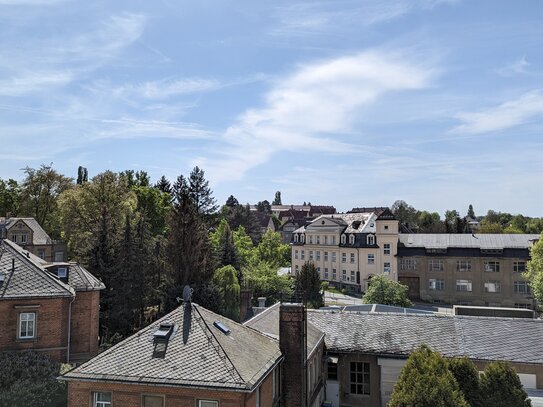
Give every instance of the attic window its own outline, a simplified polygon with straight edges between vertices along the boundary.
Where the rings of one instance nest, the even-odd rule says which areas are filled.
[[[57,270],[57,275],[60,279],[67,278],[67,268],[65,267],[59,267]]]
[[[324,219],[323,221],[322,219],[321,224],[324,225],[325,223]]]
[[[298,234],[294,234],[294,242],[298,242],[299,238]]]
[[[353,229],[358,229],[360,227],[361,221],[354,221],[352,225]]]
[[[349,237],[349,244],[352,245],[354,244],[355,240],[355,236],[354,234],[350,234]]]
[[[370,245],[374,245],[375,243],[375,236],[371,234],[370,233],[367,237],[367,244]]]
[[[174,326],[174,324],[170,322],[162,322],[159,327],[158,330],[153,333],[153,337],[155,342],[167,342],[173,332]]]
[[[223,333],[226,335],[229,335],[231,331],[226,325],[221,322],[217,320],[215,321],[214,321],[213,325]]]
[[[344,235],[341,235],[341,244],[345,244],[346,242],[346,235],[342,234]]]

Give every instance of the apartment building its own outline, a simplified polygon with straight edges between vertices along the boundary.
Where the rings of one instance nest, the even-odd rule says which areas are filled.
[[[411,298],[438,303],[449,303],[462,305],[495,306],[525,308],[533,308],[535,304],[528,283],[523,276],[529,256],[529,249],[540,235],[526,234],[400,234],[398,247],[399,281],[409,286]]]
[[[299,271],[305,262],[313,262],[323,280],[338,288],[344,288],[352,292],[365,292],[373,276],[383,274],[389,276],[392,280],[397,280],[397,265],[396,258],[398,239],[398,222],[388,208],[358,208],[359,211],[341,214],[321,215],[305,226],[299,228],[293,232],[291,267],[295,273]]]

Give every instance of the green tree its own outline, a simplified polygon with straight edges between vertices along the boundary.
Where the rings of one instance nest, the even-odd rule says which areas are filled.
[[[499,223],[491,223],[485,219],[480,223],[480,227],[478,231],[478,232],[484,234],[499,234],[503,233],[503,228],[501,224]]]
[[[171,207],[171,197],[168,193],[162,192],[156,188],[148,186],[133,186],[131,190],[135,193],[137,200],[137,210],[141,215],[144,221],[149,225],[152,235],[164,235],[166,231],[166,220]]]
[[[480,393],[479,374],[477,369],[471,360],[466,357],[448,359],[448,367],[455,379],[465,399],[471,407],[482,407],[482,401]]]
[[[314,308],[318,308],[324,305],[323,296],[321,290],[320,277],[313,262],[305,262],[300,270],[295,277],[294,293],[295,297],[305,303],[310,307]]]
[[[254,244],[256,244],[260,241],[261,235],[260,225],[257,218],[251,210],[249,205],[244,205],[234,204],[234,201],[229,201],[233,206],[225,205],[222,207],[220,217],[226,219],[232,230],[235,230],[242,226],[250,237]]]
[[[384,276],[377,275],[372,277],[369,287],[363,297],[363,303],[373,303],[404,307],[410,307],[413,305],[408,296],[408,287],[398,282],[392,280]]]
[[[407,224],[412,225],[416,224],[417,220],[417,210],[413,207],[409,205],[403,200],[396,200],[390,209],[398,221],[402,224]]]
[[[276,267],[271,265],[256,258],[252,258],[242,269],[244,280],[244,287],[248,287],[252,289],[253,293],[253,297],[255,301],[259,297],[266,297],[267,305],[271,305],[283,298],[290,298],[293,292],[291,279],[287,276],[282,276],[278,275]]]
[[[279,233],[267,230],[262,237],[262,238],[256,249],[256,254],[260,260],[264,261],[277,268],[288,265],[290,261],[291,250],[289,245],[283,243]]]
[[[247,265],[255,256],[255,250],[253,242],[250,237],[246,232],[244,226],[239,226],[233,233],[233,240],[238,254],[240,258],[240,263],[242,267]]]
[[[417,223],[420,233],[444,233],[445,229],[444,223],[440,220],[440,215],[436,212],[431,213],[426,211],[419,211],[417,215],[418,216]]]
[[[239,271],[241,266],[240,261],[240,257],[233,239],[233,234],[226,220],[222,219],[216,230],[210,234],[210,242],[219,268],[220,267],[230,265]]]
[[[475,215],[473,205],[471,204],[469,204],[467,215],[469,217],[473,219],[475,219]]]
[[[257,210],[258,211],[267,214],[271,214],[272,212],[271,206],[269,202],[270,201],[265,200],[263,201],[259,201],[256,206]]]
[[[190,173],[188,182],[189,186],[189,194],[196,207],[198,213],[208,218],[217,211],[218,207],[215,199],[212,195],[213,192],[209,186],[209,181],[205,179],[205,172],[197,166]]]
[[[216,270],[213,277],[213,282],[218,288],[222,296],[224,304],[224,310],[223,315],[236,321],[239,321],[240,315],[240,287],[237,276],[237,270],[229,264]]]
[[[172,191],[172,187],[170,182],[168,181],[164,175],[160,178],[160,179],[155,185],[154,187],[160,191],[171,195]]]
[[[281,194],[281,192],[280,191],[276,191],[273,203],[271,204],[274,205],[282,205]]]
[[[0,178],[0,216],[4,216],[8,214],[15,216],[17,215],[19,206],[20,199],[21,189],[16,180],[10,179],[6,181]]]
[[[498,361],[487,364],[480,379],[481,396],[484,407],[527,407],[531,406],[531,402],[528,397],[527,393],[525,392],[518,376],[514,369],[510,365],[505,362]]]
[[[80,166],[78,168],[78,175],[76,183],[77,185],[81,185],[86,182],[88,182],[88,173],[87,168]]]
[[[239,201],[232,195],[230,195],[225,204],[228,207],[232,207],[239,206]]]
[[[530,286],[534,296],[540,304],[543,303],[543,233],[530,249],[530,259],[527,263],[527,271],[523,276],[530,282]]]
[[[0,406],[51,407],[66,407],[67,399],[66,384],[56,379],[61,372],[59,363],[52,362],[43,352],[25,351],[27,352],[0,352]]]
[[[423,345],[411,354],[401,372],[399,378],[394,387],[392,395],[388,407],[468,407],[469,405],[464,398],[456,381],[453,375],[449,370],[447,361],[437,352],[432,351],[429,347]]]

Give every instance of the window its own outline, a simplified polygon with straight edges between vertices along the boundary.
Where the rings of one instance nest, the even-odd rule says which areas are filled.
[[[218,401],[204,400],[198,400],[198,407],[219,407],[219,403]],[[258,392],[257,394],[259,394]]]
[[[346,253],[342,253],[342,263],[346,263]]]
[[[526,271],[526,263],[524,262],[515,261],[513,264],[513,272],[522,273]]]
[[[112,394],[109,392],[93,392],[92,395],[92,406],[95,407],[110,407],[112,404]]]
[[[320,237],[318,234],[316,237],[316,244],[320,244]]]
[[[345,244],[346,242],[346,237],[345,235],[341,235],[341,244]]]
[[[530,294],[530,288],[528,282],[524,281],[514,281],[514,293],[525,294]]]
[[[457,261],[456,267],[456,271],[461,272],[467,272],[471,271],[471,262],[469,261]]]
[[[312,261],[313,259],[313,251],[309,251],[309,260]]]
[[[21,242],[22,244],[26,244],[27,242],[27,238],[28,238],[27,234],[22,234],[21,237]]]
[[[442,279],[429,279],[428,282],[429,282],[428,286],[429,290],[442,291],[444,290],[444,280]]]
[[[332,269],[332,276],[333,280],[336,280],[337,278],[337,271],[334,267],[334,269]]]
[[[444,269],[444,267],[443,260],[429,260],[428,263],[428,270],[431,271],[443,271]]]
[[[356,281],[355,277],[355,273],[356,272],[352,271],[350,273],[350,278],[352,282]]]
[[[11,240],[15,243],[17,243],[17,235],[13,234],[15,235],[11,235]]]
[[[55,262],[63,262],[64,260],[64,252],[62,251],[57,251],[59,252],[55,252],[54,259]]]
[[[390,274],[391,270],[391,263],[389,262],[384,262],[383,272],[386,274]]]
[[[487,272],[499,272],[500,270],[500,265],[499,261],[485,261],[484,264],[484,271]]]
[[[311,234],[308,238],[308,243],[311,244],[313,243],[313,237]]]
[[[355,236],[354,234],[350,234],[349,237],[349,243],[350,245],[354,245],[355,241]]]
[[[337,363],[333,363],[333,361],[329,360],[327,364],[327,379],[330,380],[338,380],[338,365]]]
[[[487,293],[500,293],[501,291],[501,282],[499,281],[489,281],[484,283],[484,291]]]
[[[328,243],[328,236],[325,235],[324,238],[324,244],[327,245]]]
[[[320,255],[320,251],[316,251],[316,260],[319,261],[320,261],[320,257],[321,257]]]
[[[280,387],[281,389],[280,382],[280,368],[279,366],[273,371],[272,382],[272,397],[274,401],[280,397]]]
[[[332,236],[332,244],[335,245],[336,245],[336,236]]]
[[[406,271],[409,270],[416,270],[417,266],[417,261],[414,259],[401,259],[400,262],[400,270]]]
[[[391,245],[388,243],[386,243],[382,246],[384,247],[383,252],[384,255],[390,255],[391,251]]]
[[[19,313],[19,339],[31,339],[35,337],[36,312],[27,312],[25,313]]]
[[[296,275],[299,271],[299,265],[295,265],[295,269]]]
[[[67,268],[65,267],[59,267],[57,270],[57,276],[60,278],[67,278]]]
[[[352,253],[350,255],[350,263],[355,263],[355,255],[356,254]]]
[[[350,393],[354,394],[365,395],[370,395],[370,364],[363,362],[350,362]]]
[[[302,233],[300,236],[300,240],[302,244],[303,243],[305,242],[305,234]]]
[[[328,279],[329,277],[328,268],[325,267],[324,270],[324,279]]]
[[[375,258],[374,254],[368,254],[367,257],[368,264],[374,264],[375,262]]]
[[[38,250],[37,254],[39,258],[44,259],[45,259],[45,250],[43,249],[38,249]]]
[[[336,252],[332,252],[332,262],[336,263],[335,262],[337,261],[336,256]]]
[[[301,260],[304,260],[305,258],[305,251],[303,250],[301,250]]]
[[[298,234],[294,234],[294,242],[296,242],[296,244],[299,240]]]
[[[367,236],[367,245],[373,246],[375,243],[375,236],[370,234],[370,235]]]
[[[295,250],[294,254],[294,258],[297,259],[298,259],[298,250]]]
[[[142,398],[142,407],[164,407],[164,398],[163,396],[151,395],[143,395]]]
[[[328,253],[326,250],[324,253],[324,261],[327,262],[328,262],[329,258],[328,260]]]
[[[387,226],[386,224],[384,227],[384,230],[388,230],[389,228],[388,224]]]
[[[456,280],[456,291],[472,292],[472,284],[471,280]]]
[[[346,281],[347,277],[347,275],[346,270],[342,270],[342,280],[345,281]]]

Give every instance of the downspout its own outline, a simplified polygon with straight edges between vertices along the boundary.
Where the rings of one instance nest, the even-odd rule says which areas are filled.
[[[75,300],[75,293],[72,299],[69,304],[68,315],[68,323],[67,344],[67,352],[66,363],[70,363],[71,342],[71,324],[72,304]]]

